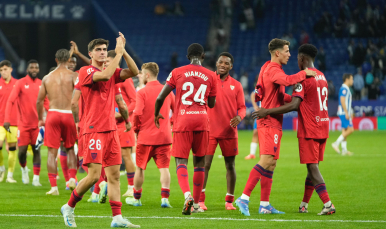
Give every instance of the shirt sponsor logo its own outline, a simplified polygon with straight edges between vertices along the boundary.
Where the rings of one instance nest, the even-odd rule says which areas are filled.
[[[87,70],[87,74],[90,74],[95,71],[94,70],[93,68],[88,68]]]
[[[325,121],[329,121],[329,118],[322,118],[321,120],[322,122]]]
[[[95,127],[93,126],[89,126],[90,129],[93,129]]]
[[[184,115],[185,114],[185,110],[183,108],[181,111],[181,115]]]
[[[25,85],[25,88],[28,89],[29,87],[29,85]]]
[[[235,86],[231,85],[230,86],[231,90],[234,90]]]
[[[186,114],[207,114],[207,112],[205,111],[187,111]]]
[[[301,92],[302,90],[303,89],[301,84],[299,83],[295,85],[295,89],[293,89],[297,92]]]

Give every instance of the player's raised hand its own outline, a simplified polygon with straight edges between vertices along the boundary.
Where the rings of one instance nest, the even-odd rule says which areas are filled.
[[[123,39],[123,44],[125,47],[126,40],[124,36],[121,32],[119,32],[119,36]]]
[[[71,46],[70,51],[70,53],[72,49],[73,51],[73,53],[78,55],[79,53],[78,47],[76,43],[73,41],[70,42]]]
[[[236,128],[237,126],[241,121],[241,117],[238,115],[236,116],[235,117],[231,119],[230,124],[233,128]]]
[[[304,71],[305,71],[307,76],[310,76],[315,77],[316,76],[316,72],[308,69],[307,67]]]
[[[159,113],[157,117],[156,115],[154,119],[156,127],[159,129],[160,127],[159,119],[164,119],[164,117],[160,114]]]
[[[117,55],[123,55],[124,50],[123,39],[122,37],[118,37],[116,40],[116,46],[115,51]]]
[[[131,122],[127,122],[125,125],[126,129],[124,132],[129,132],[131,130],[132,126]]]
[[[255,119],[260,119],[265,118],[268,114],[266,109],[262,108],[258,108],[256,111],[252,112],[252,118]]]

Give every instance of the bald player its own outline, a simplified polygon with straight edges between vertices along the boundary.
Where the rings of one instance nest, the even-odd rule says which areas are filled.
[[[48,174],[51,185],[51,190],[45,194],[50,195],[59,195],[59,194],[56,182],[57,164],[55,160],[62,139],[68,155],[69,172],[70,174],[69,186],[72,191],[75,187],[75,177],[77,170],[77,160],[74,151],[74,146],[76,139],[76,131],[74,121],[72,117],[71,106],[71,95],[74,88],[74,84],[78,74],[72,71],[67,68],[67,62],[70,56],[68,50],[64,49],[61,49],[56,52],[55,59],[58,65],[58,67],[43,78],[42,85],[39,92],[37,100],[37,106],[39,122],[38,127],[45,126],[45,144],[48,148],[48,155],[47,164]],[[45,96],[47,95],[50,102],[46,122],[43,121],[43,104]]]

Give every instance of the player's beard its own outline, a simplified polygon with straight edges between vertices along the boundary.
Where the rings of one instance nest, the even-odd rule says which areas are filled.
[[[28,72],[27,73],[30,77],[34,79],[38,77],[38,73],[37,72],[35,76],[32,74],[34,73]]]

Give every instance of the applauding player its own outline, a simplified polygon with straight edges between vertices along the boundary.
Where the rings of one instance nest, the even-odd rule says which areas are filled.
[[[164,87],[158,97],[155,104],[155,122],[157,127],[160,127],[160,119],[165,119],[160,112],[162,105],[169,94],[174,89],[176,89],[176,101],[175,112],[173,116],[173,133],[174,131],[172,154],[175,157],[177,169],[177,176],[180,187],[184,194],[185,200],[184,206],[182,214],[187,215],[194,213],[203,212],[204,210],[200,208],[199,200],[203,185],[205,176],[205,156],[209,140],[209,124],[207,108],[213,108],[215,104],[216,88],[216,77],[215,73],[205,68],[201,65],[205,56],[203,47],[199,44],[195,43],[190,45],[187,51],[187,57],[191,64],[175,69],[171,72]],[[193,152],[194,175],[193,180],[194,187],[193,190],[193,198],[190,191],[187,167],[189,155],[191,148]],[[193,205],[193,211],[191,211]]]

